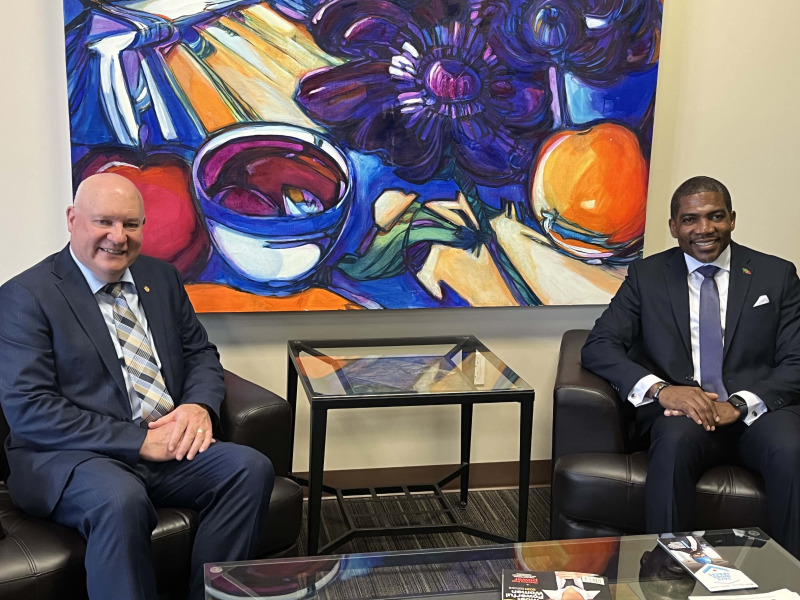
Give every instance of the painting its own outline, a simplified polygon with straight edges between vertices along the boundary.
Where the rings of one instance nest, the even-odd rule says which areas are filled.
[[[663,0],[63,0],[73,184],[97,172],[116,172],[133,180],[143,194],[146,214],[143,253],[169,261],[179,270],[197,312],[280,311],[604,304],[615,294],[630,262],[642,254]]]

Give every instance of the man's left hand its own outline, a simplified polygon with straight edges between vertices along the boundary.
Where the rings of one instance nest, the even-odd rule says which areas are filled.
[[[196,404],[181,404],[168,414],[149,424],[150,429],[155,429],[173,421],[175,425],[168,443],[168,450],[175,453],[175,459],[181,461],[184,457],[188,460],[192,460],[198,452],[203,452],[215,441],[212,436],[212,423],[209,413],[203,406]]]
[[[715,424],[718,426],[725,426],[734,423],[740,419],[740,412],[728,402],[717,402],[717,413],[719,417],[719,421]],[[665,409],[664,414],[666,416],[689,416],[682,412],[683,411],[675,410]]]
[[[739,420],[740,420],[740,413],[739,409],[733,406],[733,405],[726,401],[727,402],[720,402],[718,408],[718,414],[720,418],[718,425],[722,426],[729,425]]]

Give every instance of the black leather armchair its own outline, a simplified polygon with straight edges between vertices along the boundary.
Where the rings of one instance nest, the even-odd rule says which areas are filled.
[[[634,406],[621,402],[609,383],[581,367],[580,352],[589,332],[585,330],[571,330],[563,335],[554,391],[552,452],[551,521],[551,539],[593,537],[645,532],[644,487],[648,465],[647,440],[637,436],[635,431]],[[712,468],[702,476],[696,487],[696,512],[692,529],[714,529],[755,526],[768,530],[764,487],[760,477],[738,466],[726,465]]]
[[[85,543],[76,531],[45,520],[30,517],[13,505],[4,482],[8,469],[4,447],[0,444],[0,600],[23,598],[27,600],[64,599],[86,599],[84,559]],[[286,476],[291,468],[291,407],[284,399],[257,385],[225,371],[227,394],[221,410],[222,438],[253,447],[271,458],[277,477],[257,557],[296,556],[302,516],[302,489]],[[194,511],[178,509],[159,509],[159,524],[152,535],[159,593],[164,598],[185,598],[188,593],[188,585],[191,549],[198,520]],[[8,436],[8,425],[0,410],[0,442]]]

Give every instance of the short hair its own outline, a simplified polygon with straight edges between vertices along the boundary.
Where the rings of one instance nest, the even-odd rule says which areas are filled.
[[[730,214],[732,211],[732,204],[730,192],[724,184],[713,178],[706,176],[696,176],[687,180],[680,184],[673,194],[671,199],[670,210],[670,215],[673,220],[677,217],[681,199],[687,196],[707,192],[714,192],[722,194],[725,205]]]

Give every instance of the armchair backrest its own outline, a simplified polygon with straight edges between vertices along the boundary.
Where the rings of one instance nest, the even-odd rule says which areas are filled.
[[[553,465],[561,456],[582,453],[628,453],[642,448],[642,441],[635,435],[634,408],[623,404],[615,391],[607,381],[583,368],[581,364],[581,350],[590,330],[569,330],[563,335],[554,389],[552,456]]]

